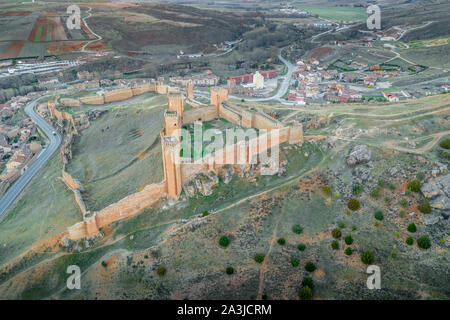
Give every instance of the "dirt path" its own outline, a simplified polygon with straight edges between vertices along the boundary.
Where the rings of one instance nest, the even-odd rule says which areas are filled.
[[[444,131],[435,134],[429,135],[434,138],[433,139],[425,145],[420,148],[416,149],[411,149],[403,147],[398,146],[397,144],[405,141],[403,140],[392,140],[386,141],[382,143],[382,146],[392,149],[404,152],[416,154],[422,154],[427,151],[434,147],[434,146],[442,137],[450,134],[450,131]]]

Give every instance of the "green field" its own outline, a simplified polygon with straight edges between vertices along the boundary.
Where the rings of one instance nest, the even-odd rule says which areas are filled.
[[[37,42],[41,41],[41,38],[43,29],[43,25],[40,25],[37,30],[34,41]]]
[[[299,8],[310,12],[318,15],[322,18],[334,21],[361,21],[366,20],[367,16],[364,8],[342,7],[320,7],[316,6],[306,7],[300,6]]]

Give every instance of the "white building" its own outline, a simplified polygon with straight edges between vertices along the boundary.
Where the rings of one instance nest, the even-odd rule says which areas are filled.
[[[264,76],[259,73],[257,70],[253,77],[253,84],[254,84],[256,89],[263,89],[264,87]]]

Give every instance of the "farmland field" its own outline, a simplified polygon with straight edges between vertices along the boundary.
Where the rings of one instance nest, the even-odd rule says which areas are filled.
[[[23,47],[25,43],[25,41],[14,41],[10,42],[6,49],[0,54],[0,59],[16,58],[19,54]]]
[[[359,21],[366,20],[367,16],[364,8],[342,7],[323,7],[313,6],[309,7],[299,6],[300,9],[308,11],[314,14],[318,14],[322,18],[335,21]]]

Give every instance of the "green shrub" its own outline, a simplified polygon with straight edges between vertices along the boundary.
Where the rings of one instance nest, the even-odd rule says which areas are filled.
[[[326,185],[322,187],[322,191],[326,194],[328,195],[331,194],[332,189],[331,188],[329,185]]]
[[[107,266],[107,265],[106,261],[102,261],[101,264],[102,266],[106,268]]]
[[[443,140],[440,143],[440,147],[446,149],[450,149],[450,138],[447,138]]]
[[[408,225],[407,230],[412,233],[416,232],[417,228],[415,224],[413,223],[412,223]]]
[[[338,223],[338,227],[342,229],[346,228],[344,227],[346,226],[344,221],[339,221]]]
[[[354,195],[357,195],[364,191],[364,187],[361,185],[355,185],[352,187],[352,191]]]
[[[292,229],[293,232],[297,234],[301,234],[303,232],[303,228],[299,225],[294,225]]]
[[[424,235],[417,239],[417,243],[420,248],[425,249],[429,249],[431,246],[431,242],[428,236],[426,235]]]
[[[442,155],[443,158],[449,158],[449,153],[447,151],[443,151],[441,155]]]
[[[349,200],[348,204],[348,208],[353,211],[355,211],[361,208],[360,203],[357,199],[353,198],[354,199]]]
[[[338,192],[334,192],[333,195],[334,198],[340,198],[341,194]]]
[[[304,251],[306,249],[306,245],[302,243],[297,246],[297,247],[299,251]]]
[[[226,274],[231,275],[234,273],[234,268],[230,266],[226,268]]]
[[[332,234],[333,238],[338,239],[340,238],[342,234],[340,228],[336,228],[332,230]]]
[[[406,214],[404,210],[402,210],[399,212],[399,216],[403,218],[403,216],[404,218]]]
[[[387,204],[388,203],[392,200],[388,197],[385,197],[384,200]]]
[[[284,245],[286,242],[287,241],[283,238],[279,238],[277,241],[279,245]]]
[[[305,277],[302,281],[302,287],[305,287],[306,286],[310,288],[311,289],[315,288],[314,287],[313,279],[310,277]]]
[[[299,259],[294,257],[294,259],[293,257],[290,261],[292,265],[292,266],[297,267],[299,266]]]
[[[265,256],[262,254],[256,254],[254,258],[254,260],[258,263],[262,263],[264,260]]]
[[[428,200],[424,200],[419,206],[418,208],[420,212],[425,213],[423,214],[427,214],[431,212],[431,208],[430,204]]]
[[[396,190],[395,189],[395,185],[391,183],[390,185],[389,183],[389,189],[392,191]]]
[[[383,215],[382,211],[378,210],[375,214],[375,219],[380,220],[378,221],[382,221],[384,219],[384,215]]]
[[[207,210],[204,210],[202,216],[203,214],[203,217],[207,216],[209,214]]]
[[[413,245],[414,241],[414,240],[410,235],[408,238],[407,236],[406,243],[406,244],[411,245]]]
[[[300,300],[311,300],[313,296],[312,290],[308,286],[304,286],[299,290],[298,295]]]
[[[405,208],[406,207],[407,207],[409,203],[408,200],[407,200],[404,198],[402,198],[399,202],[400,205]]]
[[[311,262],[307,262],[305,266],[305,270],[309,272],[312,272],[316,270],[316,267],[314,263],[310,261]]]
[[[164,276],[166,272],[166,271],[165,267],[161,266],[156,269],[156,273],[160,276]]]
[[[356,226],[352,226],[352,231],[356,231],[357,229],[357,227]]]
[[[222,236],[219,240],[219,245],[223,247],[227,247],[228,246],[230,241],[228,237],[224,235],[225,236]]]
[[[351,255],[352,253],[353,252],[351,247],[347,247],[345,250],[345,254],[347,255]]]
[[[370,250],[366,250],[361,256],[361,260],[364,264],[369,265],[373,263],[374,261],[374,256]]]
[[[379,179],[378,181],[378,185],[379,187],[383,187],[385,184],[386,183],[384,179]]]
[[[380,187],[377,187],[368,194],[373,198],[378,198],[380,193]]]
[[[410,181],[407,186],[408,190],[409,190],[413,192],[419,192],[421,187],[420,181],[417,179],[413,179],[415,180]]]
[[[347,245],[351,245],[353,243],[353,239],[351,235],[349,235],[345,237],[344,240]]]
[[[339,249],[339,242],[337,240],[333,240],[331,243],[331,245],[332,249],[337,250]]]
[[[148,255],[146,255],[145,254],[144,259],[148,259]]]
[[[426,177],[424,173],[422,172],[418,172],[416,176],[420,181],[423,181],[425,178]]]
[[[395,231],[394,234],[397,238],[400,237],[400,233],[397,231]]]

